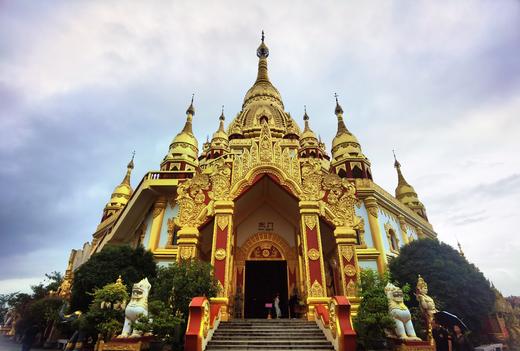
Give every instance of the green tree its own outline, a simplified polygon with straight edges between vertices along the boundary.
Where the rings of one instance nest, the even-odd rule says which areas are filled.
[[[151,332],[163,342],[169,345],[175,350],[182,350],[182,337],[186,327],[189,310],[189,304],[193,297],[199,296],[214,297],[218,291],[218,286],[213,274],[211,265],[202,261],[194,260],[187,261],[175,262],[166,267],[159,267],[156,282],[152,287],[149,305],[149,318],[140,318],[136,326],[140,330],[147,332]]]
[[[372,349],[383,348],[385,341],[385,329],[392,329],[396,326],[393,319],[389,314],[388,307],[388,301],[384,291],[385,287],[390,280],[388,272],[382,276],[372,269],[361,270],[360,295],[362,298],[356,318],[354,320],[354,327],[357,333],[357,338],[358,342],[365,350]],[[404,294],[406,289],[402,289]]]
[[[87,313],[81,317],[79,323],[80,328],[91,335],[95,335],[101,333],[105,341],[110,339],[114,335],[122,330],[124,318],[124,310],[125,304],[129,299],[129,295],[127,291],[127,287],[123,284],[119,283],[110,283],[99,289],[96,289],[93,295],[94,297]]]
[[[456,315],[463,320],[472,332],[472,337],[476,338],[482,329],[484,320],[492,310],[495,297],[489,282],[474,264],[470,263],[454,249],[450,246],[437,240],[429,239],[416,240],[401,248],[400,255],[390,261],[389,268],[393,278],[401,283],[407,283],[415,287],[417,282],[417,276],[420,274],[428,284],[429,293],[436,301],[437,306],[441,306],[445,310]],[[411,299],[410,306],[418,306],[416,299]]]
[[[152,298],[171,306],[174,311],[178,311],[184,318],[188,318],[189,304],[193,297],[200,296],[215,297],[218,291],[217,281],[214,279],[211,264],[197,260],[186,260],[188,261],[175,262],[166,267],[159,267],[157,278],[155,284],[152,288]]]
[[[123,281],[129,289],[137,282],[146,277],[152,282],[156,275],[156,264],[150,251],[147,251],[141,246],[135,249],[128,246],[107,246],[100,252],[95,254],[75,272],[72,288],[71,303],[71,309],[86,311],[93,299],[93,292],[98,289],[110,283],[114,283],[120,274]]]
[[[56,271],[50,273],[46,273],[44,281],[36,285],[31,286],[32,294],[32,298],[36,300],[46,297],[52,291],[56,292],[60,286],[63,280],[63,277],[61,273]]]

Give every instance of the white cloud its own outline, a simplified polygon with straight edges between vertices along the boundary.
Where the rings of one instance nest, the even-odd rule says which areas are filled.
[[[308,1],[303,7],[299,3],[272,1],[258,3],[185,1],[165,2],[56,2],[51,5],[9,5],[0,16],[0,160],[3,164],[0,174],[13,192],[2,201],[14,212],[23,213],[26,204],[39,201],[49,222],[62,222],[63,233],[56,233],[54,224],[40,230],[40,237],[68,237],[67,244],[37,240],[54,246],[65,266],[71,240],[76,240],[79,248],[93,230],[113,187],[120,181],[130,151],[138,149],[133,184],[148,170],[157,169],[172,137],[177,133],[184,120],[184,110],[192,92],[196,93],[195,133],[201,142],[216,129],[220,105],[226,105],[227,122],[239,111],[244,94],[254,80],[256,72],[255,52],[261,29],[266,29],[271,79],[281,92],[287,110],[300,122],[304,103],[308,106],[312,127],[330,145],[336,127],[332,94],[338,92],[347,117],[347,126],[358,138],[372,163],[375,180],[392,193],[396,183],[391,150],[396,147],[407,180],[416,188],[441,239],[453,244],[456,233],[469,259],[477,264],[506,294],[519,293],[514,271],[520,264],[512,250],[518,248],[520,240],[510,233],[517,226],[513,216],[518,208],[518,192],[486,187],[520,174],[518,112],[520,108],[520,64],[510,58],[518,57],[518,1],[485,2],[463,1],[378,2]],[[30,248],[26,257],[14,257],[23,276],[34,276],[30,258],[36,254]],[[37,166],[39,177],[28,177]],[[3,227],[16,227],[9,218]]]

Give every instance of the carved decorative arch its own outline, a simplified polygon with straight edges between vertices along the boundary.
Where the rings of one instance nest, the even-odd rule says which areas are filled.
[[[244,192],[248,188],[252,186],[258,179],[259,176],[263,174],[269,174],[273,175],[281,186],[288,189],[294,197],[300,198],[301,188],[299,184],[287,176],[284,171],[275,166],[269,165],[261,165],[250,170],[244,178],[233,185],[230,194],[232,199],[234,199]]]
[[[295,261],[297,257],[296,254],[296,248],[290,246],[287,241],[277,234],[273,233],[256,233],[246,240],[246,242],[237,250],[236,257],[237,262],[244,262],[250,258],[253,250],[264,243],[273,245],[281,254],[283,259],[289,261]]]

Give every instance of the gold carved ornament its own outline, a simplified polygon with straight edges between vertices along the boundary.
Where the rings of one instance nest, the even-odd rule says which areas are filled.
[[[307,255],[309,259],[315,261],[319,259],[320,258],[320,254],[318,250],[314,248],[308,250]]]
[[[181,247],[180,252],[180,257],[184,260],[186,260],[192,258],[194,255],[194,248],[192,247]]]
[[[347,264],[344,268],[344,271],[347,276],[351,277],[355,276],[357,272],[356,268],[352,265],[351,264]]]
[[[230,198],[231,178],[231,170],[230,165],[226,163],[223,159],[218,159],[220,160],[216,160],[212,167],[213,167],[213,171],[210,176],[212,185],[213,199],[216,200],[227,200]]]
[[[225,259],[226,257],[226,250],[224,248],[220,248],[215,251],[215,259],[220,260],[218,261]]]
[[[307,227],[312,230],[316,227],[317,223],[317,219],[316,216],[312,215],[305,215],[304,218],[304,222],[306,226]]]
[[[375,206],[373,206],[367,207],[368,213],[374,217],[377,218],[378,216],[378,208],[376,204]]]
[[[228,216],[218,216],[217,219],[217,224],[220,229],[223,230],[228,226],[229,222],[229,220]]]
[[[203,305],[202,329],[202,331],[204,338],[206,338],[209,330],[210,322],[210,304],[208,300],[206,300]]]
[[[210,185],[209,176],[206,174],[196,173],[192,179],[187,180],[179,185],[177,189],[177,201],[179,205],[179,211],[178,220],[181,227],[189,226],[198,227],[203,221],[205,217],[201,215],[206,206],[205,202],[206,196],[204,191],[209,189]]]
[[[163,207],[155,207],[153,211],[153,218],[155,218],[160,215],[163,210]]]
[[[353,227],[357,221],[357,217],[355,214],[355,206],[358,200],[355,194],[356,190],[355,186],[345,178],[340,178],[336,173],[329,173],[323,177],[322,185],[324,190],[328,191],[326,206],[332,214],[332,221],[335,226],[348,226]]]
[[[336,305],[333,300],[331,300],[328,307],[329,307],[328,312],[329,310],[329,327],[333,338],[335,339],[337,335],[337,325],[336,318],[337,320],[336,311]]]
[[[355,284],[354,280],[351,280],[347,283],[346,288],[346,295],[349,296],[356,296],[356,292],[357,288],[356,287],[356,282]]]
[[[322,285],[316,280],[315,280],[312,285],[309,292],[310,297],[320,297],[324,296],[324,291]]]
[[[348,263],[353,258],[354,254],[354,248],[351,246],[342,246],[340,250],[341,254],[347,261]]]
[[[322,175],[321,165],[319,161],[314,159],[309,159],[302,163],[302,197],[301,195],[302,200],[319,200],[323,198],[324,192],[321,187]]]

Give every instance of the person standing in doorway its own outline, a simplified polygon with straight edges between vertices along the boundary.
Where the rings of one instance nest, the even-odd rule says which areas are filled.
[[[280,301],[279,293],[277,293],[274,300],[274,305],[276,316],[277,319],[282,317],[281,316]]]

